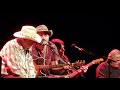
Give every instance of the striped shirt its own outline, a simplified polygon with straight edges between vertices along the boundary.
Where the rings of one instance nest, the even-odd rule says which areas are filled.
[[[6,75],[12,75],[10,74],[15,75],[13,74],[18,75],[22,78],[35,78],[36,76],[36,71],[34,66],[31,52],[31,47],[27,53],[26,53],[24,48],[23,50],[23,47],[18,44],[16,39],[14,39],[9,41],[3,46],[3,48],[1,50],[2,63],[1,70],[1,74]]]

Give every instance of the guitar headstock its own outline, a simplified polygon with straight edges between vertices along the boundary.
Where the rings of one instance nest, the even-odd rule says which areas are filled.
[[[85,65],[85,60],[80,60],[79,62],[79,60],[75,62],[74,65],[76,67],[80,67]]]
[[[102,61],[104,61],[104,59],[102,58],[98,58],[100,59],[96,59],[91,62],[93,64],[97,64]]]

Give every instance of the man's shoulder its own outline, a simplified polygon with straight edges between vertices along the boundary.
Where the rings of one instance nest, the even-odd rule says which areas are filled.
[[[108,66],[107,62],[105,61],[103,62],[102,62],[98,65],[97,69],[104,68]]]
[[[4,47],[6,47],[6,46],[14,44],[16,41],[16,39],[12,39],[8,41],[4,44],[3,48]]]

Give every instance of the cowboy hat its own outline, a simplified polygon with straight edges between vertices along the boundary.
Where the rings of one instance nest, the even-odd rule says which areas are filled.
[[[22,26],[22,27],[21,31],[16,32],[12,35],[19,38],[23,38],[35,41],[39,43],[41,42],[42,38],[38,35],[35,27],[31,26]]]
[[[52,30],[48,30],[47,26],[42,24],[43,25],[40,25],[36,27],[37,33],[43,32],[48,33],[49,36],[51,37],[53,35],[53,31]]]

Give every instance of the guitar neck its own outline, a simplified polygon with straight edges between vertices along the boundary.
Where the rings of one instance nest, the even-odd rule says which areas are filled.
[[[75,76],[79,74],[82,75],[84,73],[82,69],[81,71],[81,68],[77,70],[70,74],[69,73],[69,78],[73,78]],[[94,64],[91,62],[87,64],[86,63],[85,67],[89,67]]]
[[[74,63],[67,64],[66,62],[66,64],[62,64],[54,65],[36,65],[41,69],[47,69],[56,68],[60,68],[67,65],[74,66],[72,67],[76,66],[76,64]],[[78,65],[78,66],[82,66],[80,65]],[[87,65],[88,65],[88,64],[87,63]]]
[[[59,64],[57,65],[36,65],[41,69],[46,69],[57,68],[62,67],[66,65],[69,65],[67,64]]]
[[[60,64],[56,65],[51,65],[51,68],[57,68],[62,67],[66,65],[69,65],[67,64]]]
[[[89,67],[94,64],[91,62],[87,64],[86,63],[85,67]]]
[[[54,65],[50,65],[51,68],[57,68],[62,67],[68,65],[73,66],[73,67],[77,64],[73,63],[68,64],[66,63],[67,64],[62,64]]]

